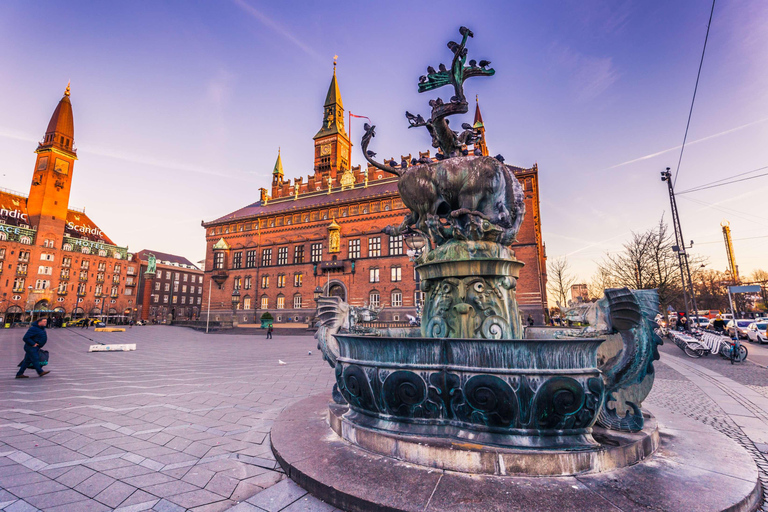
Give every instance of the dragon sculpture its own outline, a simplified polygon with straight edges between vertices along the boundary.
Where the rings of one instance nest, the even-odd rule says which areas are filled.
[[[597,425],[614,430],[634,432],[643,429],[644,421],[639,401],[622,400],[629,409],[626,415],[620,417],[612,403],[620,400],[624,391],[633,387],[637,388],[643,380],[654,372],[653,362],[659,359],[658,346],[664,343],[654,331],[656,325],[655,318],[658,312],[659,302],[657,290],[630,290],[626,288],[605,290],[604,298],[594,303],[580,304],[564,310],[565,318],[590,324],[577,335],[616,334],[621,336],[623,348],[615,355],[601,365],[606,391],[606,399],[598,416]],[[648,392],[640,391],[639,398],[644,399]]]
[[[481,139],[481,132],[468,123],[462,124],[462,133],[450,129],[448,116],[468,113],[468,105],[464,92],[464,81],[471,77],[495,75],[495,70],[488,67],[491,61],[483,60],[478,63],[473,59],[466,65],[467,52],[466,43],[473,34],[467,27],[460,27],[461,43],[449,42],[448,47],[454,55],[449,69],[441,63],[438,70],[428,66],[428,74],[419,78],[419,93],[450,85],[454,94],[447,103],[440,98],[430,100],[431,114],[429,119],[406,112],[409,128],[425,127],[431,136],[433,147],[438,148],[437,162],[427,157],[402,161],[399,165],[393,160],[383,164],[374,160],[375,153],[367,149],[375,133],[375,126],[366,124],[361,146],[364,156],[372,166],[399,177],[398,188],[401,198],[410,211],[399,226],[389,226],[383,230],[388,234],[397,235],[419,231],[428,237],[433,246],[456,240],[488,241],[508,245],[514,242],[525,213],[524,193],[511,168],[503,164],[503,157],[484,156],[477,148],[470,155],[466,145],[475,144]]]

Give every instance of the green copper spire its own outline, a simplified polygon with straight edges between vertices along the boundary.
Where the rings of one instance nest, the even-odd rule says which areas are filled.
[[[280,147],[279,149],[277,158],[273,171],[273,175],[278,175],[282,177],[284,173],[283,172],[283,167],[281,159],[280,151]]]

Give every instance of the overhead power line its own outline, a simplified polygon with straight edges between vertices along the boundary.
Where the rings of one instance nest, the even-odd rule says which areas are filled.
[[[705,184],[688,189],[677,193],[679,195],[709,189],[731,184],[767,176],[768,172],[753,176],[751,176],[739,179],[733,179],[738,177],[768,169],[768,166],[764,166],[747,172],[741,173]]]
[[[683,142],[681,148],[679,159],[673,183],[673,187],[675,185],[679,172],[684,151],[690,124],[699,82],[709,34],[716,0],[713,0],[703,48],[699,66],[694,90],[686,126]]]

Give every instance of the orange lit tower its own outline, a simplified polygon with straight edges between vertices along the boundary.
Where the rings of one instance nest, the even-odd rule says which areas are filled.
[[[480,138],[475,145],[475,148],[479,148],[481,151],[483,156],[488,156],[488,150],[485,137],[485,129],[477,97],[476,98],[476,109],[474,119],[473,128],[479,131],[480,135]]]
[[[62,234],[67,216],[74,162],[78,159],[74,145],[74,128],[72,108],[70,100],[70,87],[68,83],[63,97],[58,104],[50,120],[44,137],[36,150],[37,156],[27,204],[27,208],[30,224],[40,234]],[[46,236],[39,236],[37,240],[42,241]]]

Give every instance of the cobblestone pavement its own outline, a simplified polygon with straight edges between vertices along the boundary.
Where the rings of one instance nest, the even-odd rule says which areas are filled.
[[[92,330],[62,329],[49,331],[50,374],[40,379],[29,369],[30,379],[13,380],[17,362],[23,358],[22,329],[0,330],[0,357],[5,372],[0,378],[0,509],[10,512],[42,510],[87,512],[117,509],[122,512],[191,510],[211,512],[229,509],[249,497],[267,511],[333,510],[285,479],[270,450],[268,434],[274,419],[285,406],[308,395],[331,389],[334,374],[317,352],[312,336],[266,339],[262,337],[207,335],[183,328],[158,326],[128,328],[125,333],[96,333]],[[91,342],[82,335],[108,343],[137,343],[136,352],[86,352]],[[238,510],[261,510],[248,503]],[[267,495],[259,492],[271,488]]]
[[[284,476],[271,453],[268,432],[281,409],[305,396],[328,391],[333,384],[333,372],[321,358],[310,336],[288,336],[268,341],[261,336],[206,335],[182,328],[155,326],[129,328],[124,334],[62,329],[50,331],[51,375],[14,380],[15,365],[22,357],[21,330],[0,330],[0,360],[4,361],[5,377],[0,376],[0,510],[12,512],[117,510],[121,512],[157,511],[330,512],[336,509],[314,498]],[[765,489],[768,484],[768,369],[754,364],[731,365],[718,357],[689,359],[675,344],[664,345],[654,388],[646,403],[651,410],[662,407],[707,424],[745,446],[758,465]],[[87,353],[91,341],[82,336],[109,343],[137,343],[137,352]]]

